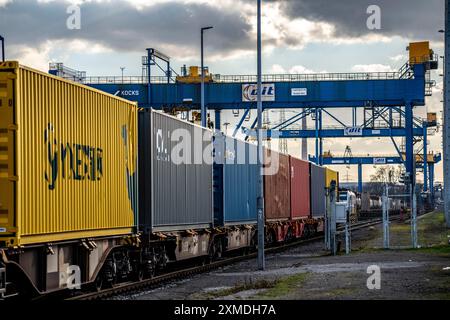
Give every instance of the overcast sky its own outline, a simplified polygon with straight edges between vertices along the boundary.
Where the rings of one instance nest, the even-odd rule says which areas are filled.
[[[6,39],[7,58],[47,71],[49,61],[63,62],[74,69],[87,71],[88,75],[119,75],[121,66],[125,67],[125,75],[141,75],[140,59],[147,47],[154,47],[170,56],[176,71],[183,65],[199,65],[200,26],[211,25],[215,26],[205,34],[205,52],[206,62],[212,73],[229,74],[251,74],[256,72],[256,0],[218,1],[191,0],[179,1],[149,0],[72,1],[53,0],[0,0],[0,32]],[[263,72],[268,73],[296,73],[370,71],[395,71],[407,61],[406,47],[410,41],[430,40],[433,49],[439,54],[443,54],[442,35],[436,31],[444,28],[444,1],[440,0],[306,0],[274,1],[263,0]],[[368,140],[326,139],[325,150],[343,154],[346,145],[351,144],[354,153],[394,153],[395,149],[388,140]],[[418,116],[425,116],[427,110],[440,113],[442,82],[437,71],[433,76],[438,83],[433,96],[427,100],[427,107],[414,110]],[[79,4],[81,12],[81,30],[71,30],[66,27],[67,9],[73,3]],[[381,10],[381,30],[368,30],[366,22],[369,16],[366,9],[371,5],[378,5]],[[441,135],[438,133],[430,139],[430,150],[441,151]],[[299,141],[289,141],[290,153],[299,155]],[[372,173],[373,168],[369,166],[364,168],[365,179]],[[224,119],[232,124],[237,120],[230,115],[224,115]],[[437,169],[437,179],[442,181],[442,165]],[[354,168],[349,171],[350,179],[357,177]],[[348,170],[344,167],[336,167],[345,176]],[[271,117],[275,122],[278,115],[271,112]],[[341,112],[342,117],[348,117],[348,112]],[[311,139],[309,152],[314,151]]]

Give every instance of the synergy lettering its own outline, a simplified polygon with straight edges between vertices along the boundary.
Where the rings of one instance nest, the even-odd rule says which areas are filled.
[[[56,181],[59,176],[63,179],[84,180],[96,181],[101,179],[103,175],[103,150],[97,147],[68,142],[58,142],[54,135],[54,128],[50,123],[45,131],[44,138],[46,149],[46,155],[49,166],[45,173],[45,179],[48,183],[49,190],[54,190]]]

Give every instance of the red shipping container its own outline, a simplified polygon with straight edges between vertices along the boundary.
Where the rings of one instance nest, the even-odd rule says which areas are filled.
[[[291,156],[290,159],[290,185],[291,207],[291,219],[307,218],[310,214],[310,191],[309,162],[298,159]]]
[[[264,186],[265,208],[265,216],[267,220],[288,220],[290,217],[290,179],[289,156],[265,148],[265,167]],[[271,171],[274,171],[273,174],[267,174]],[[279,170],[271,170],[276,168]]]

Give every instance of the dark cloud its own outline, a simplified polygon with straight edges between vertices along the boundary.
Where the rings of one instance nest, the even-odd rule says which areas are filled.
[[[65,27],[68,16],[66,10],[69,5],[66,1],[39,2],[35,0],[13,0],[0,9],[0,33],[6,37],[8,44],[23,44],[35,48],[47,40],[67,40],[84,39],[120,51],[143,51],[146,47],[169,48],[169,54],[180,57],[199,50],[200,26],[214,25],[214,29],[207,32],[207,43],[210,54],[227,54],[236,49],[247,50],[255,50],[255,40],[251,33],[252,27],[237,1],[235,8],[224,9],[213,5],[203,4],[173,2],[156,4],[139,10],[127,1],[86,2],[81,7],[82,21],[81,30],[70,30]],[[438,0],[280,0],[282,11],[290,19],[305,18],[312,21],[327,22],[336,26],[336,36],[352,38],[376,32],[387,36],[398,35],[412,39],[441,40],[441,35],[436,31],[444,27],[443,8],[444,1]],[[372,4],[380,5],[382,17],[382,31],[372,31],[367,29],[366,22],[368,15],[365,10]],[[293,46],[303,42],[300,29],[298,35],[283,34],[279,39],[265,39],[266,44]],[[247,3],[256,3],[256,0],[238,0]],[[314,31],[319,38],[323,35],[319,29]],[[273,0],[262,0],[266,3]]]
[[[207,32],[208,51],[217,53],[226,52],[235,49],[246,49],[255,47],[253,40],[248,37],[251,26],[238,10],[225,10],[206,4],[184,4],[175,2],[158,4],[138,10],[131,4],[124,1],[88,2],[81,5],[81,30],[70,30],[66,28],[66,21],[69,16],[66,11],[69,4],[64,1],[59,1],[43,3],[35,0],[16,0],[0,8],[0,32],[7,38],[8,44],[25,44],[29,46],[37,46],[46,40],[70,40],[79,39],[88,40],[116,50],[130,50],[141,51],[148,47],[160,47],[166,45],[173,46],[172,52],[179,56],[184,56],[186,47],[197,50],[200,44],[200,26],[213,25],[215,29]]]
[[[440,0],[330,0],[282,0],[281,3],[282,11],[291,18],[305,18],[309,20],[316,21],[328,22],[336,27],[336,35],[344,37],[357,37],[375,32],[388,36],[397,35],[412,39],[435,40],[441,40],[441,36],[436,32],[444,27],[444,1]],[[367,8],[371,5],[378,5],[381,10],[381,30],[369,30],[366,25],[367,17],[368,19]]]

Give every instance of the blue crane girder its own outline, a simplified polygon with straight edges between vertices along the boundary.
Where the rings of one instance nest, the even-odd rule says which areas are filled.
[[[320,157],[323,165],[358,165],[358,192],[363,192],[362,185],[362,165],[384,165],[405,164],[402,158],[398,156],[354,156],[350,157]],[[415,163],[415,168],[423,168],[425,173],[428,168],[430,175],[429,173],[429,177],[424,176],[424,186],[429,183],[429,189],[433,194],[434,176],[434,165],[438,163],[442,160],[442,155],[439,153],[433,156],[434,162],[426,162],[426,165],[424,167],[424,161],[420,161]],[[309,158],[310,161],[316,163],[317,160],[315,156],[310,155]],[[428,188],[424,187],[425,192]]]
[[[367,73],[311,75],[277,75],[265,77],[265,83],[271,93],[265,97],[263,105],[264,109],[306,108],[315,109],[316,118],[327,108],[387,107],[392,109],[405,106],[405,123],[403,128],[375,129],[364,129],[361,137],[405,137],[406,157],[404,162],[399,157],[386,160],[405,164],[407,175],[414,177],[415,163],[413,154],[414,136],[423,136],[423,128],[414,125],[413,107],[425,105],[426,76],[429,66],[425,63],[408,65],[406,72],[390,73]],[[135,83],[126,83],[113,79],[99,77],[98,81],[85,79],[86,84],[97,89],[137,102],[140,107],[168,110],[176,108],[200,109],[200,83],[164,82],[152,82],[149,69],[147,77],[143,77]],[[256,82],[253,76],[224,76],[205,84],[205,104],[208,109],[215,110],[218,116],[220,110],[241,109],[256,109],[256,102],[249,98],[248,92],[243,89]],[[303,137],[316,138],[316,155],[321,154],[322,138],[333,137],[346,137],[344,129],[322,130],[322,120],[316,121],[316,130],[277,130],[278,138]]]
[[[356,138],[379,137],[406,137],[406,128],[390,128],[374,129],[364,128],[360,135],[347,135],[345,129],[326,129],[318,130],[318,138]],[[316,130],[312,129],[306,130],[270,130],[264,130],[268,138],[279,138],[283,139],[294,138],[316,138]],[[423,136],[423,128],[419,127],[415,127],[413,130],[413,136]],[[244,134],[254,137],[256,136],[256,131],[247,128],[243,128]]]
[[[418,64],[413,66],[414,72],[414,77],[409,79],[394,79],[396,78],[369,80],[344,80],[286,81],[274,82],[274,101],[264,101],[264,109],[289,108],[320,108],[364,107],[369,103],[373,103],[379,106],[405,106],[407,102],[415,106],[423,106],[425,102],[425,64]],[[137,101],[140,107],[151,107],[157,109],[184,107],[192,109],[200,109],[200,83],[153,83],[149,85],[145,83],[87,83],[89,86],[133,101]],[[252,82],[238,82],[234,83],[222,82],[205,83],[205,103],[208,109],[256,109],[256,102],[243,102],[243,85]],[[291,89],[306,89],[304,95],[295,95]]]
[[[398,156],[376,157],[369,156],[365,157],[322,157],[323,165],[360,165],[358,164],[366,165],[374,165],[378,164],[382,165],[391,164],[402,164],[403,160]],[[316,156],[310,156],[309,159],[314,162],[316,161]]]
[[[372,165],[403,164],[404,162],[401,157],[397,156],[369,156],[365,157],[322,157],[323,165]],[[436,153],[434,165],[435,164],[441,161],[441,155]],[[315,156],[309,156],[309,161],[313,162],[317,161]],[[416,162],[416,168],[420,168],[423,166],[423,162]]]

